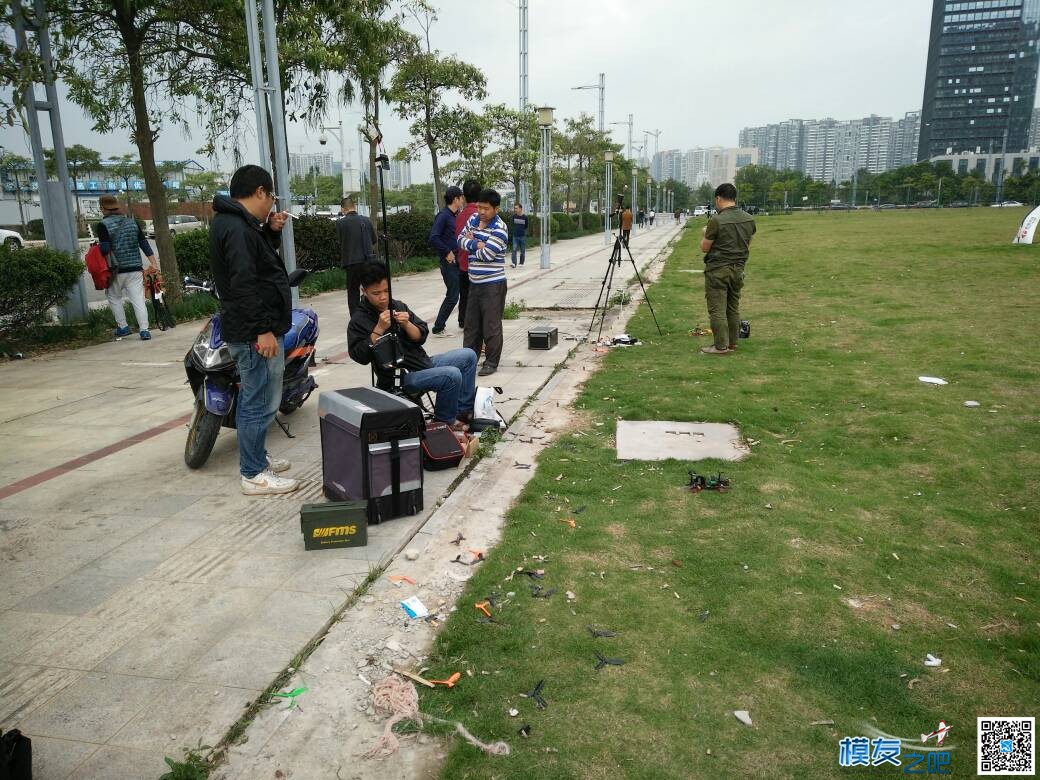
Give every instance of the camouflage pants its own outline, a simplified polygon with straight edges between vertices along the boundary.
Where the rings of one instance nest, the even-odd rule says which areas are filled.
[[[705,285],[705,295],[710,322],[714,338],[714,346],[718,349],[725,349],[730,345],[736,345],[738,341],[740,325],[739,303],[745,275],[743,265],[727,265],[704,270]]]

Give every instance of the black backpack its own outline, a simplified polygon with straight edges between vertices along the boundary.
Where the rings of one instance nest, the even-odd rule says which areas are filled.
[[[32,780],[32,757],[31,740],[16,729],[4,733],[0,730],[0,780]]]

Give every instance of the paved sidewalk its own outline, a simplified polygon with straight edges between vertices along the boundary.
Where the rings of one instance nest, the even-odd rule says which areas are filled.
[[[251,499],[239,494],[234,432],[223,431],[205,468],[192,472],[183,465],[185,422],[192,405],[180,361],[198,331],[193,323],[155,336],[151,343],[130,339],[7,365],[0,377],[0,716],[0,729],[20,728],[33,738],[37,778],[146,778],[165,772],[164,755],[179,756],[185,746],[215,743],[366,578],[371,569],[385,566],[421,528],[457,476],[457,471],[427,473],[424,514],[372,527],[366,548],[304,553],[297,520],[299,504],[320,499],[321,468],[315,397],[289,419],[293,440],[273,427],[268,448],[295,463],[291,475],[308,480],[302,492],[285,498]],[[534,315],[578,336],[586,332],[589,311],[539,311],[505,323],[506,346],[499,372],[488,383],[506,388],[500,406],[508,419],[544,384],[572,344],[563,340],[552,352],[528,352],[525,337]],[[540,272],[535,251],[524,269],[508,269],[511,298],[544,307],[576,305],[569,284],[599,285],[610,249],[596,235],[553,245],[553,269]],[[323,390],[370,384],[369,370],[345,358],[346,305],[342,292],[305,300],[318,312],[322,329],[315,375]],[[437,271],[401,278],[394,293],[431,321],[443,291]],[[675,226],[661,226],[634,239],[632,251],[640,265],[657,255],[677,233]],[[460,346],[459,332],[429,339],[431,354]]]

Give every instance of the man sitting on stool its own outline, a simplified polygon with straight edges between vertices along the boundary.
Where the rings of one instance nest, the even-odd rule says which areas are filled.
[[[404,358],[403,366],[407,371],[402,378],[401,388],[415,394],[431,391],[436,393],[434,418],[460,430],[473,419],[477,355],[469,348],[456,349],[430,357],[423,348],[429,333],[428,325],[399,300],[390,301],[388,289],[388,275],[384,264],[370,263],[361,268],[360,281],[363,295],[350,320],[348,328],[348,352],[355,362],[366,366],[372,362],[372,345],[391,328],[391,316],[399,327],[399,337]],[[393,373],[376,368],[377,386],[386,391],[393,391]]]

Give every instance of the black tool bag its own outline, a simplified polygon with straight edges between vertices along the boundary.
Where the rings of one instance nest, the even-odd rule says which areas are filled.
[[[426,424],[426,434],[422,442],[423,458],[423,468],[433,471],[455,468],[459,466],[465,454],[462,446],[452,429],[445,422],[431,421]]]
[[[32,755],[31,740],[15,728],[6,733],[0,732],[0,780],[32,780]]]
[[[369,525],[373,525],[396,517],[413,515],[423,510],[423,477],[421,440],[425,427],[421,409],[409,401],[373,387],[364,387],[320,393],[319,410],[323,465],[323,490],[326,497],[335,501],[367,501]]]

